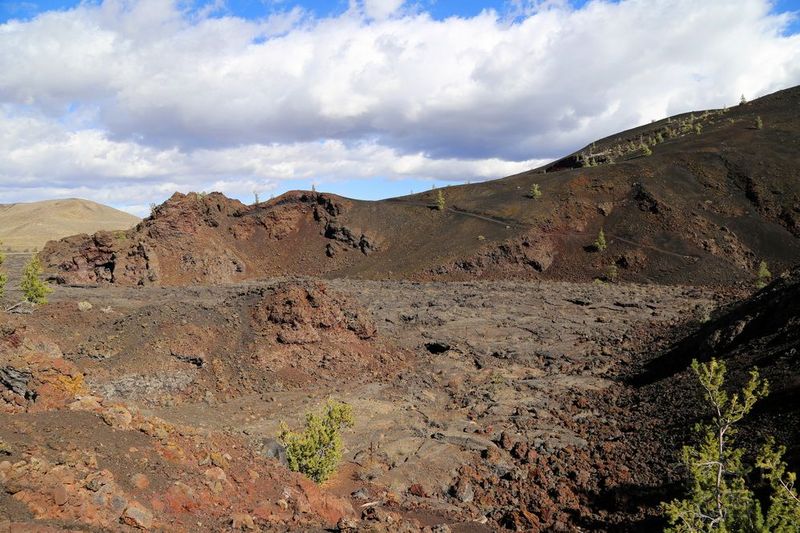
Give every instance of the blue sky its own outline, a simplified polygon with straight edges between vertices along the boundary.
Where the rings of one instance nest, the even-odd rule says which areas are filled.
[[[290,9],[294,6],[299,6],[321,17],[334,16],[348,9],[349,0],[305,0],[301,1],[283,0],[226,0],[223,12],[250,19],[263,17],[274,11]],[[464,17],[471,17],[486,9],[493,9],[503,14],[514,9],[514,2],[507,0],[417,0],[416,5],[436,19],[442,19],[453,16]],[[0,23],[12,19],[26,19],[44,11],[68,9],[80,4],[80,0],[3,0],[0,4]],[[774,12],[779,13],[800,11],[800,0],[772,0]],[[791,33],[800,32],[800,17],[797,17],[787,30]],[[569,0],[570,5],[579,8],[586,4],[586,0]],[[199,7],[212,2],[199,0],[189,3]]]
[[[281,0],[226,0],[223,12],[250,19],[260,18],[277,11],[290,9],[295,6],[299,6],[321,17],[334,16],[347,10],[349,4],[348,0],[307,0],[303,1]],[[441,19],[453,16],[471,17],[486,9],[493,9],[499,12],[506,12],[513,7],[513,3],[506,0],[420,0],[416,2],[418,7],[437,19]],[[79,0],[3,0],[0,4],[0,21],[16,18],[29,18],[44,11],[69,9],[79,4]],[[586,0],[573,0],[570,4],[579,7],[584,4]],[[199,1],[192,4],[198,8],[213,2]]]
[[[735,104],[743,93],[750,99],[800,83],[800,0],[485,0],[287,0],[188,2],[181,0],[0,0],[0,204],[58,197],[85,197],[142,215],[176,191],[217,190],[246,201],[316,184],[317,189],[365,199],[383,198],[444,185],[497,178],[530,169],[612,133],[673,114]]]

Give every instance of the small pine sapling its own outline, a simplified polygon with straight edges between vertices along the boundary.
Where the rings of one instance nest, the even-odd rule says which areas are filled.
[[[772,278],[772,274],[769,270],[766,261],[761,261],[757,272],[756,281],[756,288],[760,289],[766,286]]]
[[[47,295],[53,292],[52,288],[42,280],[43,271],[41,263],[37,255],[34,255],[27,263],[24,268],[20,285],[25,300],[34,304],[43,304],[47,303]]]
[[[763,122],[761,117],[759,116],[757,116],[754,123],[755,129],[763,129]]]
[[[436,203],[436,209],[440,211],[444,210],[446,205],[445,198],[443,193],[440,189],[438,192],[437,190]]]
[[[770,485],[772,492],[769,509],[764,520],[765,531],[780,533],[789,533],[796,532],[800,526],[800,497],[795,486],[797,477],[796,473],[787,471],[787,466],[783,459],[786,449],[783,445],[776,447],[774,438],[770,436],[760,450],[755,464],[762,472],[762,476]]]
[[[756,370],[751,370],[749,381],[740,392],[730,395],[723,389],[726,370],[725,363],[712,358],[709,363],[703,364],[693,361],[692,367],[702,387],[703,395],[713,414],[712,421],[706,424],[698,423],[695,428],[700,437],[700,442],[695,446],[684,446],[683,451],[683,461],[692,479],[690,493],[686,499],[673,501],[662,506],[672,527],[665,529],[669,532],[708,531],[758,531],[762,519],[759,503],[745,481],[749,470],[743,462],[744,451],[735,445],[736,426],[752,409],[756,401],[766,396],[768,392],[768,383],[760,378]]]
[[[601,228],[597,237],[593,244],[594,249],[598,251],[603,251],[607,248],[607,244],[603,229]]]
[[[535,184],[532,184],[528,194],[528,197],[533,199],[537,199],[541,198],[542,194],[542,193],[538,184],[534,183]]]
[[[327,404],[323,414],[307,413],[305,427],[302,432],[291,431],[285,423],[281,423],[281,428],[278,438],[279,442],[285,447],[288,464],[290,469],[302,473],[317,483],[321,483],[325,481],[335,472],[343,452],[342,430],[354,426],[354,421],[351,405],[330,400]]]
[[[611,283],[615,283],[618,279],[619,271],[617,265],[612,263],[606,270],[605,275],[605,280]]]
[[[773,437],[769,436],[754,460],[770,488],[766,515],[762,512],[761,503],[747,483],[750,468],[743,462],[744,450],[736,446],[735,437],[738,423],[753,409],[755,403],[768,395],[768,382],[760,378],[757,370],[751,370],[749,380],[740,392],[729,396],[723,388],[726,370],[725,363],[713,359],[704,365],[693,360],[692,367],[703,389],[703,396],[709,405],[712,416],[711,423],[697,424],[696,429],[701,438],[699,445],[683,447],[683,460],[692,480],[692,487],[687,498],[662,505],[671,525],[666,532],[720,532],[797,533],[800,522],[800,497],[795,487],[796,473],[789,472],[783,458],[787,448],[776,445]]]

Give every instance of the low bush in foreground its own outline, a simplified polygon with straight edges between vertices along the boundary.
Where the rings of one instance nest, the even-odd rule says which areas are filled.
[[[285,447],[287,459],[290,469],[302,473],[317,483],[324,482],[335,472],[341,459],[343,446],[341,434],[342,430],[353,426],[354,422],[351,405],[330,400],[327,404],[322,414],[307,413],[305,428],[299,432],[291,431],[286,424],[282,423],[278,440]]]
[[[756,457],[755,466],[760,469],[762,478],[770,487],[765,515],[762,509],[761,502],[748,482],[752,479],[752,468],[745,460],[744,450],[736,445],[737,424],[752,410],[756,402],[768,395],[768,382],[760,378],[756,370],[751,370],[749,381],[740,392],[729,395],[723,388],[726,370],[725,363],[711,358],[710,363],[700,364],[695,360],[691,365],[702,387],[703,395],[712,413],[711,422],[696,424],[699,441],[695,446],[684,446],[683,461],[691,479],[691,488],[686,498],[662,504],[670,525],[666,531],[679,533],[690,532],[708,532],[787,533],[800,531],[800,500],[794,485],[797,475],[788,471],[782,458],[785,451],[785,447],[776,447],[773,438],[768,438]]]

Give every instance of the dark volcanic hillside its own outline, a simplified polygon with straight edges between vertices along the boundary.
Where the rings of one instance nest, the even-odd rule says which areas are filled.
[[[706,323],[686,337],[686,323],[669,334],[678,341],[652,360],[647,360],[639,370],[633,364],[635,398],[629,417],[642,425],[628,444],[645,466],[641,470],[652,472],[658,481],[655,485],[636,487],[636,497],[615,490],[605,494],[606,504],[619,509],[634,509],[637,505],[648,507],[680,495],[685,488],[684,469],[678,467],[682,446],[696,443],[698,436],[693,429],[696,422],[710,419],[709,407],[690,364],[693,358],[705,363],[713,356],[727,365],[726,389],[731,392],[740,390],[748,379],[749,371],[755,367],[769,383],[769,395],[757,403],[753,412],[742,421],[736,440],[747,452],[744,460],[752,461],[756,450],[771,436],[786,449],[785,459],[791,472],[800,469],[800,404],[796,399],[800,390],[800,268],[796,268],[746,300],[734,303],[718,312]],[[751,480],[758,483],[758,475]]]
[[[743,302],[735,304],[693,334],[684,339],[669,352],[651,362],[639,380],[655,391],[653,398],[660,411],[673,410],[668,417],[670,424],[676,424],[676,431],[663,434],[677,436],[684,433],[679,427],[691,427],[684,418],[703,411],[697,402],[698,394],[691,394],[689,389],[697,390],[696,379],[688,367],[692,359],[706,361],[713,357],[726,362],[733,386],[741,387],[747,379],[749,370],[755,368],[769,381],[770,395],[759,403],[755,412],[746,422],[754,427],[756,436],[771,434],[788,447],[788,457],[796,466],[800,461],[800,404],[796,400],[800,390],[800,267],[795,269]]]
[[[486,183],[445,188],[446,210],[434,210],[436,191],[376,202],[354,201],[327,194],[293,192],[256,206],[247,206],[219,195],[175,195],[132,231],[72,237],[47,246],[42,256],[52,275],[61,282],[178,285],[197,282],[218,283],[290,273],[334,277],[433,279],[526,278],[589,280],[604,276],[613,264],[622,280],[663,283],[730,284],[752,279],[757,263],[765,259],[776,273],[800,261],[800,88],[792,88],[734,108],[681,115],[599,140],[590,147],[540,169]],[[593,251],[591,245],[602,227],[609,245],[604,252]],[[537,201],[526,196],[532,184],[539,184],[543,195]]]

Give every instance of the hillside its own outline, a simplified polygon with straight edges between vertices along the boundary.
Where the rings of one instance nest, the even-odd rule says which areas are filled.
[[[651,347],[653,359],[646,355],[630,366],[631,382],[635,391],[629,417],[641,424],[630,445],[647,470],[661,473],[656,476],[659,482],[640,490],[642,497],[630,499],[622,506],[669,500],[687,486],[683,470],[673,468],[679,462],[682,445],[697,443],[697,435],[693,428],[699,420],[707,420],[710,412],[690,363],[693,358],[706,363],[712,356],[725,362],[728,370],[726,381],[730,391],[741,389],[749,378],[749,372],[755,368],[769,384],[769,395],[757,403],[753,412],[743,420],[735,439],[747,450],[746,460],[751,461],[756,450],[771,436],[786,449],[785,458],[791,471],[797,472],[800,467],[800,406],[796,400],[800,387],[800,268],[795,268],[749,298],[733,302],[715,311],[706,323],[682,324],[663,337],[668,342],[661,350]]]
[[[18,251],[41,249],[47,241],[82,233],[92,233],[102,230],[121,230],[128,229],[139,222],[139,219],[129,214],[91,201],[79,199],[60,199],[35,202],[0,205],[0,239],[3,249]]]
[[[68,283],[164,284],[219,283],[287,274],[384,279],[451,280],[516,278],[583,281],[616,277],[624,281],[682,284],[729,285],[751,282],[759,261],[766,260],[773,272],[780,272],[800,261],[800,115],[800,88],[794,87],[730,109],[695,112],[674,117],[610,136],[543,168],[493,181],[441,189],[447,207],[441,212],[434,207],[438,190],[376,202],[348,200],[334,195],[295,191],[253,207],[215,193],[205,196],[176,194],[138,227],[122,236],[103,233],[90,237],[75,237],[49,245],[42,255],[54,279]],[[602,227],[609,245],[605,251],[594,250],[592,245]],[[543,194],[538,200],[527,197],[532,184],[538,184]]]

